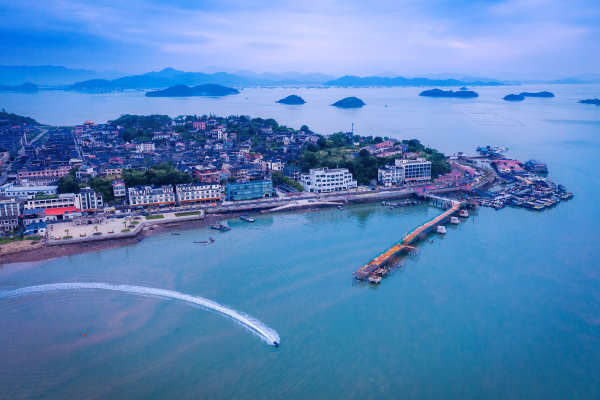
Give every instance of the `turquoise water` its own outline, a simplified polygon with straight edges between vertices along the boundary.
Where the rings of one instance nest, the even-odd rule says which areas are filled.
[[[316,129],[345,130],[353,120],[361,132],[418,138],[445,151],[471,150],[484,143],[510,146],[509,156],[541,159],[549,164],[551,178],[577,193],[574,199],[539,214],[519,209],[481,210],[457,227],[448,227],[448,234],[424,245],[377,288],[352,282],[351,273],[413,227],[440,211],[425,206],[390,211],[374,204],[311,212],[258,216],[255,224],[231,220],[232,231],[223,234],[205,229],[183,230],[180,237],[161,233],[132,246],[35,263],[5,265],[0,270],[0,290],[53,282],[95,281],[165,288],[208,298],[256,317],[281,335],[281,347],[272,348],[240,326],[216,314],[178,302],[106,292],[64,292],[0,301],[0,398],[380,398],[592,399],[600,397],[600,251],[597,240],[600,218],[596,202],[600,195],[600,107],[575,104],[578,98],[599,97],[599,86],[552,86],[556,99],[530,99],[516,105],[495,100],[506,93],[537,88],[480,88],[480,100],[423,99],[412,96],[413,89],[359,89],[368,107],[351,111],[312,107],[299,112],[270,105],[270,98],[279,98],[289,90],[245,90],[254,101],[245,114],[271,116],[294,127],[304,122]],[[210,99],[167,99],[164,113],[209,112]],[[8,111],[43,115],[42,94],[16,109],[22,95],[0,97]],[[294,91],[325,104],[350,89],[305,89]],[[127,112],[146,107],[145,99],[120,93],[104,101],[131,105]],[[77,108],[64,118],[102,120],[109,106],[98,107],[100,117],[77,115]],[[220,114],[240,112],[232,98],[220,104]],[[205,240],[209,235],[218,239],[212,246],[193,245],[192,240]],[[81,103],[101,101],[89,95]],[[182,112],[167,112],[179,105]]]

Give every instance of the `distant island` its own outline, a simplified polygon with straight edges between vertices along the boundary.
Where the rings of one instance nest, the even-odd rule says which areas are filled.
[[[508,101],[523,101],[525,98],[525,96],[521,94],[507,94],[503,99],[503,100]]]
[[[217,97],[235,94],[239,94],[239,90],[216,84],[205,84],[191,87],[186,85],[176,85],[163,90],[145,92],[147,97],[181,97],[202,96]]]
[[[600,106],[600,99],[596,98],[592,99],[587,99],[579,100],[578,103],[585,104],[590,104],[598,106]]]
[[[526,97],[530,97],[549,98],[554,97],[554,94],[550,92],[546,91],[541,91],[543,92],[522,92],[519,94],[509,94],[504,97],[503,100],[508,101],[523,101]]]
[[[332,106],[334,106],[340,108],[359,108],[364,106],[365,104],[362,100],[356,97],[348,97],[343,99],[342,99],[332,104]]]
[[[501,82],[492,80],[488,81],[479,80],[471,81],[466,81],[454,79],[436,79],[422,78],[386,77],[372,76],[368,77],[348,76],[343,77],[325,82],[325,85],[334,86],[359,87],[374,86],[392,87],[405,86],[464,86],[468,85],[485,86],[495,86],[504,85]]]
[[[523,92],[519,94],[525,97],[532,97],[549,98],[554,97],[556,96],[552,93],[547,91],[543,91],[539,92]]]
[[[37,85],[30,83],[23,83],[25,84],[17,85],[0,85],[0,92],[6,92],[27,93],[34,93],[38,92],[39,89]]]
[[[420,96],[433,97],[459,98],[473,98],[478,97],[478,93],[470,90],[460,90],[456,91],[448,90],[443,90],[437,88],[423,91],[419,94]]]
[[[307,103],[304,99],[299,96],[295,95],[290,95],[286,97],[277,101],[277,103],[292,105],[299,105]]]

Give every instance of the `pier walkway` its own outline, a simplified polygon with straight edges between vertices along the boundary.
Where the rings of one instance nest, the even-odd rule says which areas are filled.
[[[405,235],[402,240],[353,273],[357,280],[365,280],[375,271],[383,266],[393,257],[403,251],[410,251],[416,248],[412,245],[421,234],[426,232],[433,227],[442,222],[461,209],[462,202],[433,195],[429,194],[423,196],[438,205],[449,206],[451,207],[441,214],[417,227]]]

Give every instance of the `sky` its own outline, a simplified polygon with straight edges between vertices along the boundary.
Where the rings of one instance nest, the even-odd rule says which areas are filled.
[[[0,0],[0,65],[63,65],[68,67],[140,73],[170,67],[188,71],[206,72],[248,70],[259,72],[318,72],[332,74],[423,76],[438,74],[452,74],[501,78],[550,78],[600,72],[600,0],[500,0],[496,1],[392,0],[314,0],[296,1],[236,0],[214,1],[188,0]]]

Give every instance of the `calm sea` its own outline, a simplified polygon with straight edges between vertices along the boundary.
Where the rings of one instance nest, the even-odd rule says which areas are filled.
[[[592,399],[600,397],[600,215],[597,202],[600,197],[600,107],[577,104],[578,99],[600,96],[600,85],[476,88],[481,96],[476,100],[419,98],[419,88],[367,89],[245,89],[237,96],[220,99],[150,99],[137,92],[102,95],[44,92],[33,95],[0,94],[0,107],[53,124],[76,124],[85,120],[104,121],[123,113],[208,114],[243,114],[272,118],[297,129],[302,123],[321,133],[350,129],[353,121],[358,134],[414,138],[447,152],[473,152],[478,145],[508,145],[510,157],[543,160],[549,165],[551,178],[576,193],[575,199],[540,213],[510,208],[498,211],[481,209],[443,237],[434,237],[377,288],[353,283],[351,273],[416,225],[440,211],[426,206],[391,211],[374,204],[311,212],[258,216],[254,225],[231,219],[232,231],[223,233],[201,229],[181,231],[180,237],[161,233],[132,246],[35,263],[6,265],[0,269],[0,290],[53,282],[106,282],[164,288],[206,297],[256,317],[280,333],[281,347],[272,348],[229,319],[176,301],[99,291],[64,292],[0,300],[0,398],[230,398],[301,399],[308,398]],[[518,104],[499,100],[508,93],[548,89],[558,96],[552,99],[528,99]],[[368,104],[360,110],[339,110],[327,105],[351,94],[362,98]],[[273,103],[292,92],[301,95],[308,103],[297,108]],[[191,243],[211,236],[217,240],[210,247]]]

